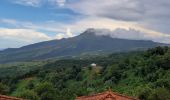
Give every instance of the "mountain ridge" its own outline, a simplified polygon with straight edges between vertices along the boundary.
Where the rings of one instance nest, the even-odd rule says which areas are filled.
[[[77,36],[69,38],[64,38],[60,40],[56,40],[46,41],[29,45],[19,48],[7,49],[3,51],[0,51],[0,63],[14,62],[17,61],[37,60],[52,58],[56,57],[69,56],[79,55],[83,53],[95,52],[100,51],[108,53],[107,52],[126,51],[138,49],[145,49],[154,47],[159,46],[164,46],[168,44],[165,44],[161,43],[150,41],[152,40],[137,40],[123,39],[110,37],[109,35],[97,35],[95,29],[89,29]]]

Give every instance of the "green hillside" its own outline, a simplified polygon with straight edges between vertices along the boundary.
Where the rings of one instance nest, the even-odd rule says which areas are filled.
[[[76,96],[87,95],[104,91],[110,88],[114,91],[123,94],[139,98],[142,100],[170,100],[170,48],[166,47],[158,47],[146,51],[123,53],[112,54],[108,56],[93,57],[79,58],[70,59],[54,60],[34,62],[16,63],[17,64],[0,65],[0,93],[3,94],[10,95],[27,99],[34,100],[74,100]],[[97,66],[93,67],[89,65],[96,62]]]

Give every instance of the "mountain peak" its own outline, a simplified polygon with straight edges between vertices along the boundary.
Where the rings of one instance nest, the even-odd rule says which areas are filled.
[[[88,29],[79,35],[79,36],[83,37],[81,36],[86,37],[92,37],[96,36],[96,30],[92,28],[90,28]]]
[[[93,28],[90,28],[88,29],[84,32],[93,33],[97,30]]]
[[[0,63],[12,62],[21,61],[35,60],[46,59],[57,57],[62,57],[79,55],[84,54],[100,53],[108,53],[117,52],[128,51],[133,50],[150,48],[158,46],[162,46],[166,44],[163,44],[150,41],[142,40],[132,40],[126,39],[112,38],[110,34],[112,31],[104,29],[96,29],[90,28],[81,34],[75,37],[66,39],[58,40],[59,41],[54,40],[38,43],[30,45],[16,49],[5,50],[0,52]]]
[[[87,37],[95,37],[102,36],[106,36],[110,37],[109,33],[112,32],[110,30],[106,29],[98,29],[90,28],[88,29],[81,34],[80,35],[80,36]]]

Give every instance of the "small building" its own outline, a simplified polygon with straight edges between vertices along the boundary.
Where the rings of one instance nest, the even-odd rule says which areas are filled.
[[[0,95],[0,100],[24,100],[24,99],[13,97],[2,95]]]
[[[140,100],[132,97],[127,96],[114,92],[113,92],[110,90],[102,93],[94,94],[95,95],[85,96],[77,97],[76,100]]]
[[[93,64],[92,62],[91,67],[96,67],[98,65],[94,63]]]

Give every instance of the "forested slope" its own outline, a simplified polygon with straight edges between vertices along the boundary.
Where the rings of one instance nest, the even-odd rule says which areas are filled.
[[[107,90],[109,88],[116,92],[135,97],[139,98],[142,100],[170,100],[170,48],[166,47],[158,47],[156,48],[147,50],[147,51],[123,53],[113,54],[108,56],[81,58],[83,59],[66,59],[54,61],[35,62],[23,64],[16,64],[15,66],[7,65],[0,65],[0,73],[6,72],[4,74],[0,74],[0,93],[24,98],[34,100],[74,100],[76,96],[87,95]],[[98,65],[95,67],[89,66],[91,63],[95,63]],[[16,74],[14,70],[17,70]]]

